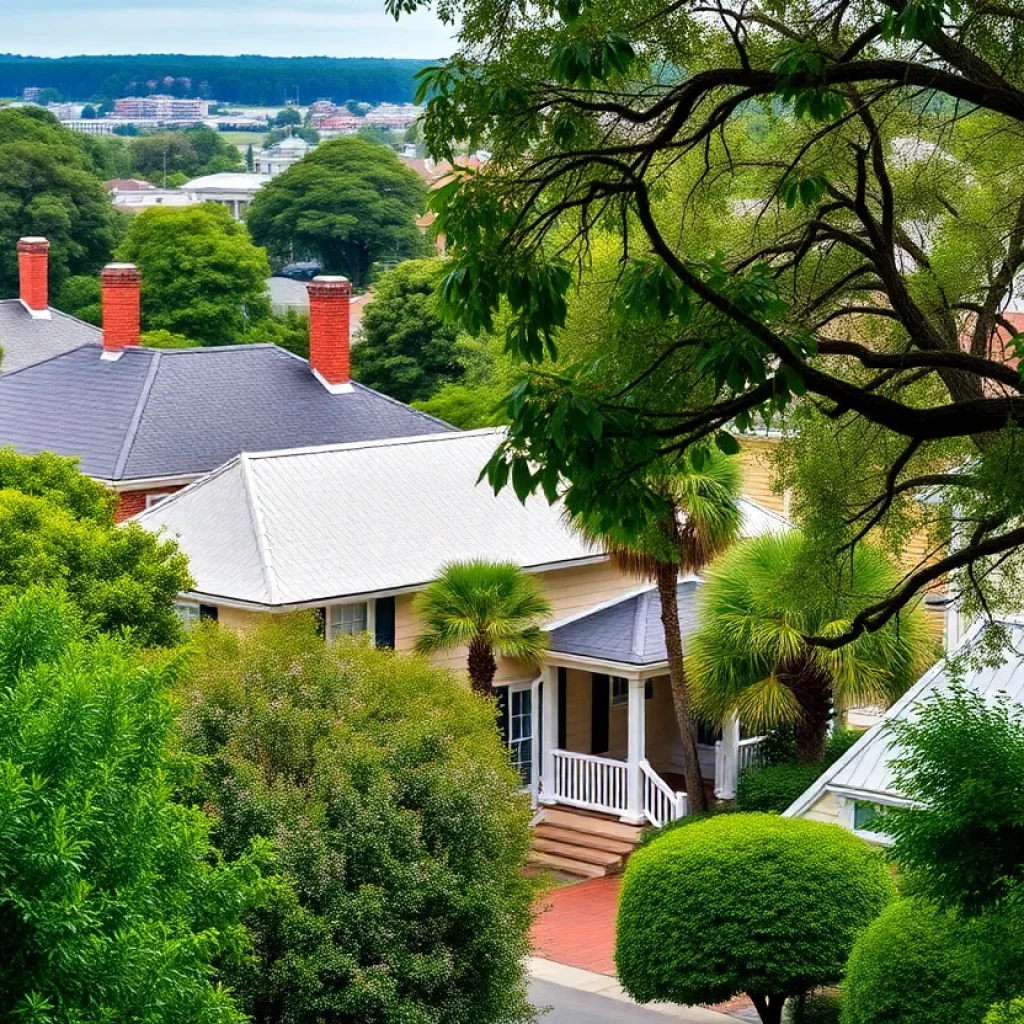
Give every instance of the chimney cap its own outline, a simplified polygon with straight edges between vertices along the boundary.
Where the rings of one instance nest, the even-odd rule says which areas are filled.
[[[18,250],[28,250],[40,248],[48,249],[50,244],[47,238],[42,236],[24,236],[18,240],[17,246]]]
[[[337,292],[350,294],[352,289],[351,283],[347,277],[335,275],[319,275],[307,284],[307,291],[312,295]]]
[[[138,267],[134,264],[128,263],[111,263],[104,266],[100,276],[104,281],[109,282],[120,280],[131,282],[139,281],[141,277]]]

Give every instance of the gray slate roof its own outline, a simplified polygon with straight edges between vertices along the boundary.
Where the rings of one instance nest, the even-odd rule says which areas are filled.
[[[0,300],[0,346],[3,350],[0,373],[7,374],[72,350],[84,344],[99,345],[102,333],[98,328],[51,308],[51,319],[34,319],[18,299]]]
[[[258,344],[211,348],[173,349],[128,348],[117,361],[103,361],[95,345],[85,345],[49,360],[0,377],[0,446],[9,445],[28,455],[45,450],[80,457],[83,473],[114,482],[207,473],[243,452],[275,450],[437,433],[454,428],[357,383],[348,394],[331,394],[310,372],[307,362],[274,345]]]
[[[668,660],[661,618],[661,599],[655,587],[622,598],[554,628],[548,633],[551,652],[609,661],[632,666],[659,664]],[[697,629],[697,591],[700,585],[696,580],[682,581],[677,585],[677,603],[683,640]]]

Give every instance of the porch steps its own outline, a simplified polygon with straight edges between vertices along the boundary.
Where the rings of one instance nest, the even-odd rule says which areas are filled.
[[[563,872],[589,878],[601,877],[621,871],[626,859],[634,849],[642,828],[624,824],[608,817],[590,812],[569,810],[562,808],[545,808],[538,814],[534,824],[530,862],[550,867]]]

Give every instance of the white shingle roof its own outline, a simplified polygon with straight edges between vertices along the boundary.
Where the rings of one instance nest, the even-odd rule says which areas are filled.
[[[239,456],[209,476],[136,517],[143,526],[176,536],[189,559],[197,593],[268,606],[284,606],[421,586],[435,578],[445,561],[478,558],[511,561],[530,569],[591,559],[601,554],[565,527],[560,506],[550,506],[542,496],[531,497],[523,506],[509,489],[497,496],[477,477],[500,438],[496,431],[489,430]]]
[[[951,681],[947,660],[943,659],[930,669],[886,714],[882,722],[867,731],[861,739],[808,789],[784,814],[790,817],[799,817],[813,806],[825,792],[863,793],[865,800],[876,796],[900,799],[902,795],[895,789],[890,763],[901,755],[885,723],[894,720],[914,720],[917,716],[917,707],[932,695],[948,688]],[[961,680],[964,686],[992,700],[1001,693],[1018,704],[1024,704],[1024,655],[1017,652],[1024,650],[1024,624],[1015,621],[1002,623],[1010,629],[1012,648],[1006,652],[1006,660],[997,666],[985,665],[967,670]],[[964,645],[975,643],[986,625],[981,623],[968,634]]]

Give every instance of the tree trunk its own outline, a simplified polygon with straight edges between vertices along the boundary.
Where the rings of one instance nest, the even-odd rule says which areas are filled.
[[[469,644],[468,668],[472,689],[476,692],[487,697],[492,696],[493,689],[492,684],[497,669],[497,665],[490,644],[483,637],[477,637]]]
[[[827,675],[804,663],[794,672],[788,673],[785,680],[792,690],[800,707],[800,715],[793,727],[798,757],[803,764],[815,764],[821,759],[833,711],[833,692]]]
[[[682,744],[684,773],[689,809],[690,813],[703,813],[709,810],[697,753],[695,727],[690,714],[690,698],[683,657],[681,633],[676,595],[677,577],[676,567],[669,563],[659,563],[656,579],[662,608],[662,620],[665,637],[674,707]]]
[[[781,1024],[785,1000],[785,996],[772,996],[749,992],[748,995],[753,1003],[763,1024]]]

